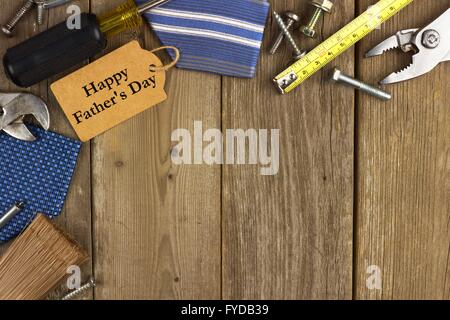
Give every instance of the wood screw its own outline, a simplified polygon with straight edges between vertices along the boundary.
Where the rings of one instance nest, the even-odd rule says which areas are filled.
[[[18,23],[26,13],[28,13],[34,6],[35,5],[34,0],[29,0],[25,2],[25,3],[19,10],[11,20],[5,25],[1,27],[2,32],[8,37],[11,37],[13,33],[14,29]]]
[[[95,287],[96,285],[95,281],[92,278],[89,282],[77,289],[64,296],[61,300],[71,300],[87,291],[88,290]]]
[[[284,15],[286,15],[286,20],[285,24],[287,29],[290,30],[294,29],[296,24],[300,23],[300,17],[294,13],[292,12],[288,12]],[[281,31],[272,46],[269,52],[270,52],[271,55],[275,54],[278,50],[285,37],[285,34]]]
[[[284,34],[288,42],[290,43],[294,50],[294,56],[301,56],[305,55],[306,51],[299,48],[299,47],[296,42],[291,33],[288,29],[280,15],[275,11],[273,13],[274,17],[278,24],[282,33]]]

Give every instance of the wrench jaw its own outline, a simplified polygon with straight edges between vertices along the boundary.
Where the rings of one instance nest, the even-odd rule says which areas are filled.
[[[26,93],[20,94],[8,94],[0,95],[0,104],[2,111],[0,118],[0,130],[4,131],[8,134],[20,140],[27,141],[32,141],[37,140],[23,122],[24,117],[28,115],[32,115],[43,129],[48,130],[50,126],[50,115],[47,106],[43,100],[34,95]]]
[[[22,122],[18,122],[10,125],[3,130],[6,133],[15,138],[19,140],[30,142],[32,142],[36,140],[36,138],[29,130],[26,125]]]
[[[50,115],[46,103],[42,100],[38,98],[38,101],[36,101],[36,105],[39,105],[34,112],[29,113],[29,115],[32,115],[43,129],[47,131],[50,127]]]

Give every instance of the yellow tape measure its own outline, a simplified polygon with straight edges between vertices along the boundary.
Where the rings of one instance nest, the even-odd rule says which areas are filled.
[[[413,2],[413,0],[381,0],[372,6],[365,12],[329,38],[273,79],[274,83],[282,94],[288,93],[298,86],[311,76],[363,38],[368,34],[400,11],[405,7]]]

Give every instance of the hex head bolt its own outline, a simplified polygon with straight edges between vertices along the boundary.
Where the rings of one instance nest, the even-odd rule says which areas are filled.
[[[293,48],[294,52],[293,53],[293,57],[302,57],[306,54],[305,50],[300,49],[292,35],[288,29],[280,15],[275,11],[273,13],[274,17],[278,24],[282,33],[284,34],[288,42],[289,43],[290,43]]]
[[[35,4],[34,0],[27,0],[24,4],[9,22],[1,27],[2,32],[8,37],[11,37],[15,28],[18,23],[26,13],[27,13],[33,8]]]
[[[338,82],[342,83],[361,91],[366,93],[379,99],[386,101],[391,99],[391,94],[388,93],[382,90],[367,84],[359,80],[346,75],[342,73],[339,69],[335,68],[332,74],[332,80]]]
[[[316,27],[318,22],[322,16],[324,12],[329,13],[330,13],[333,7],[333,3],[329,0],[312,0],[310,4],[316,8],[314,11],[312,16],[308,24],[300,27],[300,31],[305,35],[310,38],[314,38],[316,34],[315,27]]]
[[[287,29],[290,30],[295,29],[297,24],[300,22],[300,17],[296,14],[292,12],[286,12],[285,16],[286,16],[285,24]],[[271,55],[275,54],[278,50],[281,44],[285,38],[285,35],[281,30],[278,36],[272,46],[269,52],[270,52]]]

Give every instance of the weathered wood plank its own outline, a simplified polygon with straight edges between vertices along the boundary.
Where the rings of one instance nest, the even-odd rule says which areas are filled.
[[[357,299],[449,299],[449,286],[450,209],[450,112],[448,98],[450,87],[450,64],[443,64],[435,70],[422,78],[387,87],[393,94],[392,102],[384,103],[364,95],[359,96],[358,130],[359,138],[357,188],[358,198],[357,202],[355,292]],[[388,74],[408,64],[407,58],[398,52],[391,52],[382,57],[363,59],[364,52],[383,39],[399,30],[424,26],[448,8],[449,1],[427,1],[416,1],[377,31],[363,40],[359,51],[360,77],[374,84]],[[382,290],[371,290],[366,287],[367,269],[371,264],[380,267],[382,278]],[[374,1],[360,1],[362,10]]]
[[[65,209],[61,217],[57,222],[75,239],[87,250],[92,258],[92,232],[91,209],[91,187],[90,142],[83,144],[72,183],[69,190],[69,194],[65,205]],[[59,133],[78,140],[75,133],[49,88],[47,89],[47,95],[53,123],[52,130]],[[46,27],[50,27],[68,18],[66,10],[67,6],[63,6],[50,10],[47,15]],[[82,267],[82,277],[84,282],[88,281],[93,275],[93,263],[92,259]],[[79,0],[71,3],[79,6],[82,11],[89,12],[89,0]],[[47,81],[47,86],[58,79],[81,67],[81,65],[79,65]],[[89,294],[85,294],[79,298],[88,299],[92,299],[92,289]],[[66,285],[62,285],[62,290],[67,291]]]
[[[358,95],[357,129],[354,133],[354,95],[350,89],[329,85],[327,71],[314,77],[288,96],[278,96],[269,80],[288,60],[291,52],[286,48],[277,56],[269,57],[266,52],[276,28],[271,20],[256,80],[223,79],[223,121],[221,125],[221,79],[216,76],[178,70],[171,71],[166,88],[169,94],[169,100],[92,141],[92,156],[89,143],[84,145],[65,209],[58,222],[87,249],[91,251],[91,158],[92,164],[95,238],[94,265],[88,264],[83,270],[85,278],[94,269],[99,284],[95,298],[184,298],[287,298],[352,298],[353,138],[357,134],[355,269],[354,297],[358,299],[421,298],[450,299],[450,167],[448,143],[450,133],[448,104],[445,100],[449,87],[449,65],[444,64],[423,78],[390,87],[394,95],[393,101],[385,104],[364,95]],[[170,160],[170,133],[176,128],[192,129],[194,120],[202,120],[205,128],[281,129],[280,172],[274,177],[262,177],[257,166],[224,166],[223,171],[223,200],[221,216],[221,168],[208,166],[174,167]],[[449,6],[447,2],[426,0],[414,4],[363,41],[357,54],[358,77],[374,83],[393,70],[408,63],[402,55],[392,52],[385,57],[366,60],[361,57],[367,49],[397,30],[424,25]],[[52,117],[52,130],[71,137],[75,135],[47,87],[53,79],[29,89],[49,101]],[[353,18],[354,5],[348,1],[336,4],[334,15],[327,17],[322,29],[324,38]],[[0,52],[38,32],[32,15],[19,24],[17,36],[11,39],[0,36]],[[368,290],[366,268],[371,265],[380,266],[382,273],[382,290]],[[305,21],[308,14],[306,1],[288,1],[274,4],[279,12],[296,7]],[[355,55],[351,50],[332,64],[352,74]],[[0,2],[0,21],[4,23],[17,8],[18,3]],[[123,1],[96,0],[91,4],[94,12],[103,12]],[[45,28],[63,20],[65,13],[64,7],[50,11]],[[141,42],[152,49],[157,43],[146,26]],[[0,73],[0,91],[23,90],[14,86]],[[129,34],[111,41],[109,51],[132,38]],[[89,0],[76,1],[84,11],[89,10]],[[315,42],[301,39],[302,46],[311,47]],[[360,10],[374,1],[359,1]],[[221,278],[221,239],[223,255],[223,273]]]
[[[63,212],[56,222],[60,225],[90,253],[92,241],[91,234],[91,199],[90,187],[91,183],[90,178],[90,145],[86,143],[83,147]],[[18,25],[16,34],[11,40],[0,34],[0,53],[2,57],[5,50],[10,47],[40,32],[53,25],[62,21],[66,18],[65,6],[49,11],[46,16],[46,23],[42,27],[38,28],[35,22],[36,16],[35,10],[28,14]],[[38,95],[48,102],[49,108],[51,115],[51,130],[58,133],[74,138],[76,137],[74,133],[60,108],[48,89],[48,84],[63,75],[59,76],[39,84],[28,90]],[[0,3],[0,22],[4,23],[17,11],[22,3],[11,1],[4,1]],[[15,87],[10,81],[6,79],[4,72],[0,72],[0,80],[1,92],[25,91],[24,89]],[[87,263],[82,269],[83,275],[83,279],[88,279],[92,272],[92,263]],[[84,10],[89,10],[89,0],[75,1],[73,3],[77,4]],[[64,284],[59,292],[65,292],[67,289]],[[88,294],[85,298],[89,298]]]
[[[332,85],[328,79],[330,68],[316,75],[298,89],[286,96],[278,95],[271,82],[272,77],[286,66],[291,56],[291,50],[286,47],[276,56],[268,56],[269,43],[277,32],[276,22],[270,19],[257,76],[252,80],[225,78],[223,88],[223,128],[280,129],[280,172],[275,176],[261,176],[257,166],[224,166],[223,182],[223,297],[227,299],[348,299],[352,298],[352,246],[354,93],[344,88]],[[354,2],[346,0],[338,3],[333,14],[327,17],[322,29],[321,41],[354,17]],[[306,1],[272,1],[277,11],[282,12],[288,9],[301,13],[304,22],[311,13]],[[351,73],[354,67],[354,55],[351,49],[333,63]],[[319,41],[305,41],[301,36],[301,46],[311,47]]]
[[[95,273],[101,284],[96,291],[96,298],[101,299],[135,298],[140,299],[205,299],[220,298],[220,167],[210,167],[203,165],[177,167],[171,164],[171,132],[178,127],[192,130],[194,120],[202,120],[205,126],[220,127],[220,77],[178,70],[170,70],[165,88],[169,96],[168,100],[95,139],[93,143],[93,184],[95,243]],[[104,1],[97,0],[92,2],[93,12],[103,12],[122,1]],[[146,25],[145,34],[141,39],[147,48],[154,48],[157,44]],[[126,35],[110,41],[109,50],[132,39]]]

